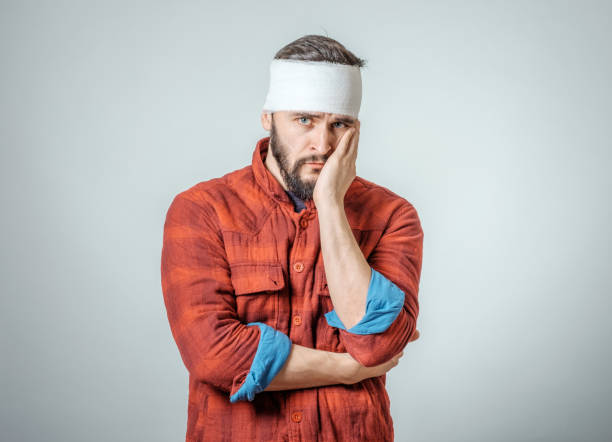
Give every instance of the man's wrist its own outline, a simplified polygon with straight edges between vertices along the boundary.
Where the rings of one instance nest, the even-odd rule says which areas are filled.
[[[324,362],[325,370],[330,373],[336,383],[345,384],[351,383],[351,375],[348,358],[346,358],[346,353],[339,353],[326,351],[324,354],[325,360]]]
[[[325,198],[323,199],[315,200],[315,205],[318,212],[328,212],[336,210],[344,210],[344,201],[332,198]]]

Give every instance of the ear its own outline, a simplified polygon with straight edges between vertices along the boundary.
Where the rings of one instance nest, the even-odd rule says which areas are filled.
[[[266,131],[270,131],[272,127],[272,116],[270,113],[262,112],[261,116],[261,120],[262,126]]]

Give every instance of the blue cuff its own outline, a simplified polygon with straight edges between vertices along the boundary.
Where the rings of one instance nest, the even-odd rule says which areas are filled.
[[[245,400],[252,401],[257,393],[261,392],[267,387],[282,368],[291,351],[292,342],[287,335],[261,322],[251,322],[247,326],[258,325],[261,331],[260,338],[256,353],[249,372],[242,386],[230,399],[231,403],[241,400]]]
[[[347,331],[356,334],[371,334],[384,332],[392,324],[399,314],[403,306],[405,298],[405,294],[399,287],[373,268],[371,268],[371,276],[366,301],[366,312],[364,316],[357,324]],[[345,330],[347,330],[334,310],[325,314],[328,325]]]

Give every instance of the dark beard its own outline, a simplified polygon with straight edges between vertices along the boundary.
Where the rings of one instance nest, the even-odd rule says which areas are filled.
[[[278,138],[273,119],[272,120],[269,147],[279,166],[280,172],[288,189],[300,199],[304,201],[312,199],[314,189],[316,184],[316,180],[308,181],[302,180],[298,173],[300,169],[306,162],[315,161],[326,161],[319,158],[307,158],[297,161],[295,165],[291,168],[287,154],[289,150]]]

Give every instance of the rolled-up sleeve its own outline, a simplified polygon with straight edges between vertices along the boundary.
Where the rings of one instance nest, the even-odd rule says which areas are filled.
[[[166,311],[171,331],[184,364],[192,377],[228,393],[231,401],[246,400],[252,401],[256,393],[264,390],[283,366],[288,357],[292,345],[288,336],[263,323],[244,324],[237,316],[236,301],[230,275],[230,270],[214,210],[208,203],[193,195],[183,192],[175,197],[168,210],[164,226],[161,266],[161,282]]]
[[[252,401],[257,393],[261,392],[267,387],[282,368],[291,351],[292,343],[288,336],[264,323],[255,322],[247,324],[249,326],[257,325],[260,329],[261,333],[260,341],[253,361],[249,372],[241,388],[229,398],[232,403],[241,400],[247,400]]]
[[[403,291],[374,268],[371,268],[371,275],[366,300],[366,311],[361,320],[347,331],[354,334],[366,334],[381,333],[388,329],[397,317],[404,305],[405,295]],[[334,308],[333,310],[325,314],[326,320],[330,326],[336,327],[345,330],[346,328],[338,316]]]
[[[389,360],[404,349],[415,329],[419,310],[418,295],[422,261],[423,231],[416,209],[404,199],[402,205],[395,209],[377,245],[367,259],[372,269],[372,273],[366,303],[366,313],[359,323],[347,331],[333,310],[325,315],[329,324],[340,329],[339,336],[348,353],[364,366],[373,366],[381,364]]]

